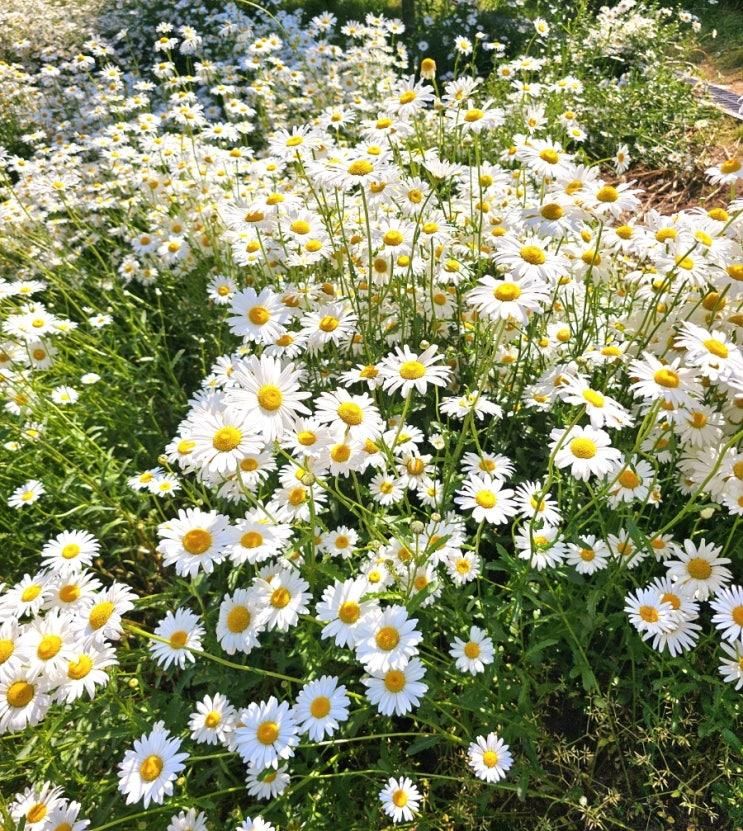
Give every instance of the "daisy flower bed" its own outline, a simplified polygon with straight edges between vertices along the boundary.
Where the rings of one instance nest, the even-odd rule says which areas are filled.
[[[0,380],[4,399],[3,548],[0,593],[0,816],[8,829],[192,831],[411,827],[422,829],[637,829],[684,821],[696,828],[732,828],[741,814],[740,692],[743,688],[743,279],[743,165],[735,156],[708,170],[716,199],[669,216],[641,208],[639,188],[587,162],[575,119],[536,118],[528,86],[542,70],[565,112],[580,112],[582,85],[528,55],[500,64],[499,79],[514,86],[496,101],[472,62],[443,77],[430,57],[411,72],[400,22],[375,16],[341,26],[328,14],[301,25],[299,15],[251,16],[232,7],[217,18],[219,39],[165,21],[137,70],[117,64],[115,48],[92,37],[75,57],[0,76],[31,91],[26,156],[0,150]]]

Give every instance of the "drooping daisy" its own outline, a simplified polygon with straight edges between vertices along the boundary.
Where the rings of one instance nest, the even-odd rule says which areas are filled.
[[[182,811],[177,814],[172,816],[166,831],[208,831],[207,818],[203,812],[197,812],[197,809],[192,808],[187,811]]]
[[[267,701],[251,702],[247,709],[241,711],[240,717],[242,724],[235,729],[234,735],[238,752],[244,761],[261,768],[272,767],[277,769],[280,760],[289,758],[294,755],[296,745],[300,742],[292,708],[287,702],[279,702],[273,695]]]
[[[412,658],[409,662],[400,668],[383,670],[371,673],[369,677],[362,678],[362,682],[367,688],[367,697],[370,702],[375,705],[382,715],[403,715],[418,707],[428,688],[426,684],[421,681],[425,674],[425,669],[419,658]]]
[[[125,795],[127,805],[142,800],[145,808],[152,802],[161,804],[166,796],[172,795],[175,780],[184,767],[189,754],[179,752],[181,747],[180,740],[170,735],[163,722],[157,722],[149,734],[145,733],[135,741],[132,750],[128,750],[119,766],[119,790]]]
[[[168,643],[153,640],[149,646],[149,650],[159,665],[167,669],[173,663],[183,669],[187,662],[195,662],[196,657],[191,650],[201,650],[201,640],[205,633],[204,627],[200,625],[200,617],[186,608],[179,608],[174,612],[168,611],[165,617],[160,621],[153,633]]]
[[[50,826],[50,815],[62,801],[62,788],[45,781],[41,786],[26,788],[24,792],[17,795],[10,807],[10,815],[16,822],[25,821],[23,827],[34,831],[46,831]]]
[[[445,386],[451,373],[448,367],[439,365],[444,355],[437,354],[438,348],[436,344],[432,344],[419,354],[413,353],[407,345],[396,348],[396,352],[385,357],[379,364],[380,375],[383,380],[383,388],[390,393],[399,391],[404,398],[414,390],[421,394],[425,393],[429,384],[436,386]]]
[[[418,813],[422,798],[421,793],[409,777],[403,777],[396,779],[391,777],[384,788],[379,793],[379,799],[386,814],[391,817],[394,823],[407,822],[412,822]]]
[[[486,736],[477,736],[475,741],[468,746],[468,762],[477,777],[489,783],[497,782],[504,779],[513,762],[509,746],[495,733],[491,732]]]
[[[705,600],[719,592],[732,578],[732,574],[726,566],[731,560],[719,556],[722,551],[721,547],[707,542],[703,539],[696,543],[689,539],[683,541],[683,550],[679,550],[675,559],[663,562],[668,571],[668,576],[680,583],[695,597],[701,600]]]
[[[286,765],[276,769],[272,768],[259,768],[251,764],[247,769],[246,782],[248,794],[260,800],[267,800],[276,798],[287,788],[290,782],[290,776]]]
[[[455,665],[460,672],[469,672],[472,676],[485,671],[485,665],[493,663],[493,642],[484,631],[475,626],[471,626],[467,642],[456,636],[449,650],[450,654],[455,660]]]
[[[332,736],[339,727],[340,723],[347,720],[350,703],[345,686],[338,684],[338,677],[325,675],[305,685],[298,694],[294,709],[294,716],[300,733],[308,733],[311,741],[320,741],[327,736]]]
[[[601,476],[608,474],[614,465],[621,461],[621,452],[611,446],[611,439],[605,431],[589,427],[574,427],[563,430],[556,428],[550,432],[550,449],[555,455],[555,463],[558,468],[570,468],[571,475],[578,480],[587,481],[592,475]]]

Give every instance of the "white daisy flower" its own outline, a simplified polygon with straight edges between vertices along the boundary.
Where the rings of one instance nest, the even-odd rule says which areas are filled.
[[[307,733],[311,741],[321,741],[327,736],[331,736],[339,729],[340,722],[348,720],[350,700],[346,694],[346,687],[338,684],[338,678],[326,675],[305,685],[299,692],[294,708],[294,716],[300,733]]]
[[[477,777],[489,783],[494,783],[504,779],[513,763],[513,759],[508,745],[495,733],[491,732],[486,736],[477,736],[475,741],[468,746],[468,762]]]
[[[166,796],[172,795],[175,780],[184,768],[188,753],[180,753],[181,744],[179,739],[172,737],[162,722],[157,722],[149,734],[144,734],[134,742],[133,749],[126,752],[123,760],[119,765],[119,790],[125,795],[127,805],[142,800],[145,808],[152,802],[161,804]]]
[[[236,727],[234,734],[237,750],[243,760],[260,768],[272,767],[277,769],[280,760],[289,758],[294,755],[294,749],[299,742],[299,736],[292,709],[287,702],[280,702],[272,695],[268,701],[253,702],[240,713],[241,726]]]

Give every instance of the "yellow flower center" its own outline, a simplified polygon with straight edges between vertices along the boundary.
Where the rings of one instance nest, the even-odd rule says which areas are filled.
[[[243,632],[249,626],[251,619],[251,615],[248,609],[242,605],[235,605],[229,611],[226,618],[226,624],[228,629],[231,633],[236,634]]]
[[[265,306],[253,306],[248,312],[248,318],[254,325],[261,326],[267,323],[271,317],[270,311]]]
[[[215,710],[211,710],[206,714],[204,721],[205,726],[211,729],[213,729],[221,723],[222,719],[221,713]]]
[[[674,389],[678,387],[680,383],[680,377],[675,371],[668,367],[664,367],[655,372],[653,377],[656,384],[665,388]]]
[[[272,592],[270,602],[273,607],[279,609],[285,608],[289,603],[291,599],[291,595],[288,589],[284,587],[279,587]]]
[[[475,494],[475,502],[481,507],[485,509],[492,509],[497,503],[497,496],[492,490],[482,489]]]
[[[384,244],[388,246],[397,246],[401,245],[404,239],[403,235],[398,231],[393,229],[389,230],[384,234],[383,239]]]
[[[493,291],[495,298],[502,302],[511,302],[517,300],[521,294],[521,289],[518,284],[511,282],[503,282],[496,287]]]
[[[580,548],[579,555],[583,561],[589,562],[596,558],[595,551],[590,548]]]
[[[720,171],[725,175],[737,172],[741,169],[741,162],[738,158],[734,158],[722,162],[719,167]]]
[[[604,407],[605,400],[604,396],[599,392],[589,388],[582,392],[583,398],[589,403],[595,407],[600,408]]]
[[[152,782],[160,776],[164,766],[164,761],[159,755],[151,754],[144,759],[140,765],[139,771],[141,779],[147,782]]]
[[[425,365],[416,360],[411,360],[403,363],[399,369],[399,373],[402,378],[408,380],[415,380],[424,376],[426,371]]]
[[[62,646],[62,640],[58,635],[52,634],[43,636],[37,647],[37,657],[41,660],[49,660],[57,655]]]
[[[659,615],[658,611],[654,606],[643,605],[638,608],[638,613],[642,620],[648,623],[656,623],[659,619]]]
[[[354,160],[348,167],[347,172],[353,176],[366,176],[373,172],[374,168],[372,163],[365,159]]]
[[[310,703],[310,711],[312,716],[317,719],[325,718],[329,714],[331,707],[331,703],[329,698],[325,696],[318,696]]]
[[[687,564],[687,570],[689,575],[696,580],[705,580],[709,578],[712,572],[712,568],[709,562],[705,559],[698,557],[689,560]]]
[[[549,164],[557,164],[559,160],[559,155],[557,151],[551,148],[546,148],[539,152],[539,158]]]
[[[330,453],[332,460],[338,463],[344,463],[348,461],[351,455],[351,448],[345,444],[339,444],[332,447]]]
[[[9,639],[0,639],[0,667],[11,657],[15,650],[15,645],[13,641]]]
[[[670,227],[666,227],[658,230],[655,235],[657,241],[662,243],[670,239],[674,239],[677,237],[677,233],[676,229]]]
[[[610,185],[605,185],[600,188],[596,195],[597,200],[604,203],[609,203],[617,201],[619,197],[619,191],[614,187]]]
[[[86,653],[79,656],[77,661],[71,661],[68,665],[67,674],[70,679],[79,680],[87,676],[93,668],[93,661]]]
[[[478,658],[481,652],[480,646],[473,641],[468,641],[470,642],[466,643],[463,650],[465,655],[470,659],[474,659]]]
[[[405,676],[403,672],[399,670],[390,670],[385,674],[384,683],[387,690],[393,693],[399,693],[405,686]]]
[[[319,327],[323,332],[328,333],[335,331],[340,324],[340,320],[338,318],[331,315],[326,315],[320,320]]]
[[[407,90],[399,95],[399,103],[403,105],[410,103],[417,98],[417,93],[413,90]]]
[[[583,459],[592,459],[596,454],[598,449],[596,443],[591,439],[584,437],[574,438],[570,443],[570,451],[576,458]]]
[[[170,635],[169,644],[173,649],[180,649],[184,647],[188,639],[188,633],[183,630],[177,630]]]
[[[357,622],[360,616],[361,611],[360,606],[356,601],[346,601],[339,606],[338,616],[341,621],[347,625],[351,625]]]
[[[297,507],[305,502],[307,497],[307,493],[303,487],[296,487],[291,489],[288,495],[288,503],[294,507]]]
[[[734,263],[727,266],[726,270],[729,277],[736,281],[743,281],[743,263]]]
[[[526,262],[532,265],[540,265],[546,263],[546,254],[539,246],[533,245],[522,246],[520,250],[520,257]]]
[[[8,703],[11,707],[20,709],[29,704],[35,693],[35,686],[25,681],[16,681],[10,685],[7,691],[6,696]]]
[[[472,123],[481,120],[485,115],[484,111],[478,108],[472,108],[467,111],[464,116],[464,121],[468,123]]]
[[[26,814],[26,819],[28,823],[37,823],[42,821],[47,815],[48,811],[47,807],[44,803],[40,802],[33,805]]]
[[[301,235],[305,235],[309,233],[311,229],[310,225],[307,221],[303,220],[297,220],[292,222],[290,226],[291,231],[297,234]]]
[[[494,751],[488,750],[483,753],[482,760],[485,767],[490,768],[495,767],[498,763],[499,759],[498,754]]]
[[[252,472],[258,469],[259,465],[258,461],[254,458],[248,457],[241,460],[240,465],[241,471],[248,472]]]
[[[728,357],[729,353],[728,347],[720,340],[714,338],[710,338],[703,341],[704,346],[711,354],[724,359]]]
[[[347,401],[349,402],[344,402],[338,407],[337,412],[339,418],[349,426],[356,426],[362,423],[363,419],[363,412],[360,406],[354,402]]]
[[[236,448],[240,443],[242,439],[242,432],[237,428],[233,426],[225,426],[218,429],[214,435],[212,442],[214,449],[223,452],[228,452]]]
[[[739,626],[743,627],[743,605],[738,605],[731,610],[731,616],[734,622]]]
[[[630,469],[624,469],[618,477],[618,483],[624,488],[633,489],[639,486],[642,480],[640,478],[635,472]]]
[[[558,203],[549,203],[544,205],[543,205],[540,211],[542,217],[548,220],[553,221],[560,219],[564,216],[564,210]]]
[[[31,602],[37,598],[41,592],[41,586],[37,584],[30,584],[25,588],[21,594],[21,601],[25,603]]]
[[[279,726],[276,722],[270,721],[265,721],[258,726],[256,735],[259,741],[264,745],[268,746],[273,744],[279,736]]]
[[[264,537],[259,531],[252,530],[243,534],[240,539],[241,546],[250,549],[254,549],[260,547],[264,541]]]
[[[283,400],[283,396],[281,390],[276,385],[270,384],[264,384],[259,389],[257,395],[258,402],[261,408],[272,412],[277,410],[281,407]]]
[[[115,605],[110,601],[106,600],[100,602],[93,606],[91,610],[88,618],[90,626],[93,630],[97,630],[103,627],[108,622],[115,609]]]
[[[383,626],[377,633],[375,637],[375,641],[378,648],[385,651],[390,651],[398,646],[400,639],[399,632],[395,627],[389,626]]]
[[[188,553],[195,556],[199,556],[203,554],[212,546],[213,540],[211,533],[205,529],[197,528],[189,531],[182,537],[182,546]]]
[[[398,789],[394,791],[392,796],[392,800],[396,807],[401,808],[405,807],[409,800],[407,793],[402,789]]]

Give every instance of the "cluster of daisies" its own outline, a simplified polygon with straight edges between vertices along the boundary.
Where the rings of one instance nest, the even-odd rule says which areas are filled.
[[[88,251],[104,236],[119,279],[139,294],[206,272],[204,314],[234,340],[234,350],[217,357],[157,465],[130,478],[130,488],[158,497],[164,520],[155,530],[159,563],[174,582],[171,607],[148,634],[151,659],[168,673],[205,666],[207,634],[233,662],[288,643],[301,626],[318,632],[341,669],[313,666],[295,693],[231,702],[219,689],[197,701],[188,721],[189,741],[222,746],[244,762],[248,794],[258,800],[279,798],[289,787],[292,758],[337,735],[358,707],[383,720],[415,716],[429,698],[431,651],[445,636],[449,655],[437,657],[462,685],[492,682],[497,649],[486,623],[441,633],[432,612],[477,591],[498,549],[504,580],[575,572],[590,581],[608,570],[619,580],[667,572],[626,597],[628,618],[653,648],[675,656],[696,646],[707,610],[723,639],[722,678],[743,687],[743,596],[728,559],[743,506],[743,355],[737,343],[743,323],[743,201],[668,215],[642,209],[637,189],[582,162],[582,83],[574,77],[537,79],[546,61],[525,54],[495,70],[508,91],[498,102],[485,97],[483,79],[468,74],[443,80],[431,58],[410,75],[399,22],[371,15],[336,32],[333,16],[320,15],[305,29],[289,16],[281,35],[231,9],[221,22],[233,56],[211,62],[196,28],[159,26],[155,63],[145,80],[125,76],[97,40],[50,75],[47,94],[70,81],[88,103],[77,119],[53,119],[59,142],[44,128],[29,137],[31,159],[3,154],[0,164],[13,178],[12,196],[0,202],[0,243],[29,263],[22,279],[3,282],[2,389],[21,436],[7,451],[43,432],[38,379],[76,325],[29,298],[47,287],[32,271],[60,267],[59,250]],[[134,594],[122,583],[104,588],[90,568],[100,545],[87,531],[68,531],[46,543],[42,569],[0,592],[0,731],[16,731],[39,722],[53,702],[71,704],[105,684]],[[171,795],[190,758],[180,737],[159,721],[124,753],[117,770],[126,803],[161,803]],[[474,775],[489,784],[503,780],[514,762],[498,712],[457,740]],[[18,795],[13,813],[41,831],[86,827],[59,789],[47,783]],[[394,822],[412,821],[426,796],[403,771],[379,790],[381,808]],[[176,599],[189,579],[204,587],[210,602],[202,615]],[[743,177],[739,158],[710,168],[710,181],[733,188]],[[44,493],[43,483],[30,479],[8,497],[12,508],[30,506]],[[171,818],[172,831],[206,828],[206,818],[192,809]],[[54,407],[74,404],[81,391],[68,385],[51,391]],[[115,310],[86,320],[93,329],[115,323]],[[242,822],[241,831],[273,828],[258,816]],[[562,104],[557,122],[546,119],[546,100]],[[248,141],[260,125],[266,145],[257,153]],[[627,167],[627,150],[618,149],[615,169]],[[110,212],[125,202],[128,218]]]
[[[106,588],[90,567],[100,550],[99,541],[87,531],[73,530],[60,533],[46,543],[41,552],[41,569],[34,574],[26,574],[14,585],[0,585],[0,733],[16,732],[40,722],[55,703],[70,704],[82,698],[92,698],[109,680],[108,670],[117,664],[114,645],[123,632],[122,616],[134,607],[135,594],[124,584],[115,582]]]

